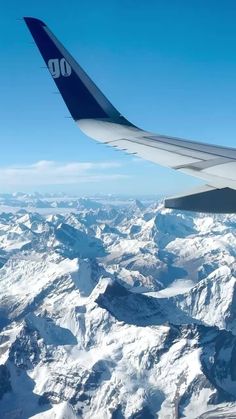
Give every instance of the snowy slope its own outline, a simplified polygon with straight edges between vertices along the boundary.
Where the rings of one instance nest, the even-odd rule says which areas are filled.
[[[81,418],[115,419],[130,418],[190,418],[205,418],[236,417],[236,375],[235,264],[235,234],[236,218],[232,216],[210,216],[173,212],[163,209],[160,204],[144,205],[138,201],[122,206],[96,204],[94,200],[82,199],[76,212],[45,214],[21,211],[0,214],[0,415],[2,419],[12,418],[62,419]]]

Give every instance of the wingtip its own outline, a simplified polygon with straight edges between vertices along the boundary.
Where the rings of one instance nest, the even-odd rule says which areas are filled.
[[[41,20],[37,18],[31,17],[23,17],[24,20],[27,25],[34,24],[40,24],[38,25],[46,26],[46,24]]]

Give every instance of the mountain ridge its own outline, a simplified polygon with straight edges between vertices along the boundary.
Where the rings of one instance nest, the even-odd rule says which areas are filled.
[[[235,264],[235,216],[214,216],[165,210],[160,204],[142,205],[138,202],[117,207],[109,203],[97,206],[88,201],[74,213],[37,214],[37,208],[30,212],[0,213],[0,283],[0,410],[2,418],[92,418],[187,418],[236,417],[236,369]]]

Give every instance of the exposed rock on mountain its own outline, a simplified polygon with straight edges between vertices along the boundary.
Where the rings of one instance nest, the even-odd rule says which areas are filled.
[[[108,203],[95,205],[90,199],[80,201],[79,209],[74,212],[43,213],[21,211],[0,213],[0,418],[70,419],[75,418],[123,419],[176,418],[202,419],[236,417],[236,367],[235,234],[236,218],[232,216],[208,216],[175,212],[163,209],[161,205],[144,205],[138,202],[112,206]],[[15,200],[28,198],[14,196]]]

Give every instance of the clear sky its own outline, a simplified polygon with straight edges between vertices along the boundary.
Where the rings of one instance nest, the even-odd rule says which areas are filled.
[[[97,144],[83,135],[71,119],[67,118],[68,112],[60,96],[55,93],[54,83],[46,69],[41,68],[44,63],[23,21],[16,20],[24,16],[33,16],[44,20],[108,97],[124,116],[142,128],[160,133],[236,147],[236,0],[148,0],[51,1],[13,0],[0,4],[1,22],[0,31],[1,73],[0,115],[1,124],[0,191],[64,191],[79,193],[170,194],[180,192],[190,188],[200,182],[183,175]]]

